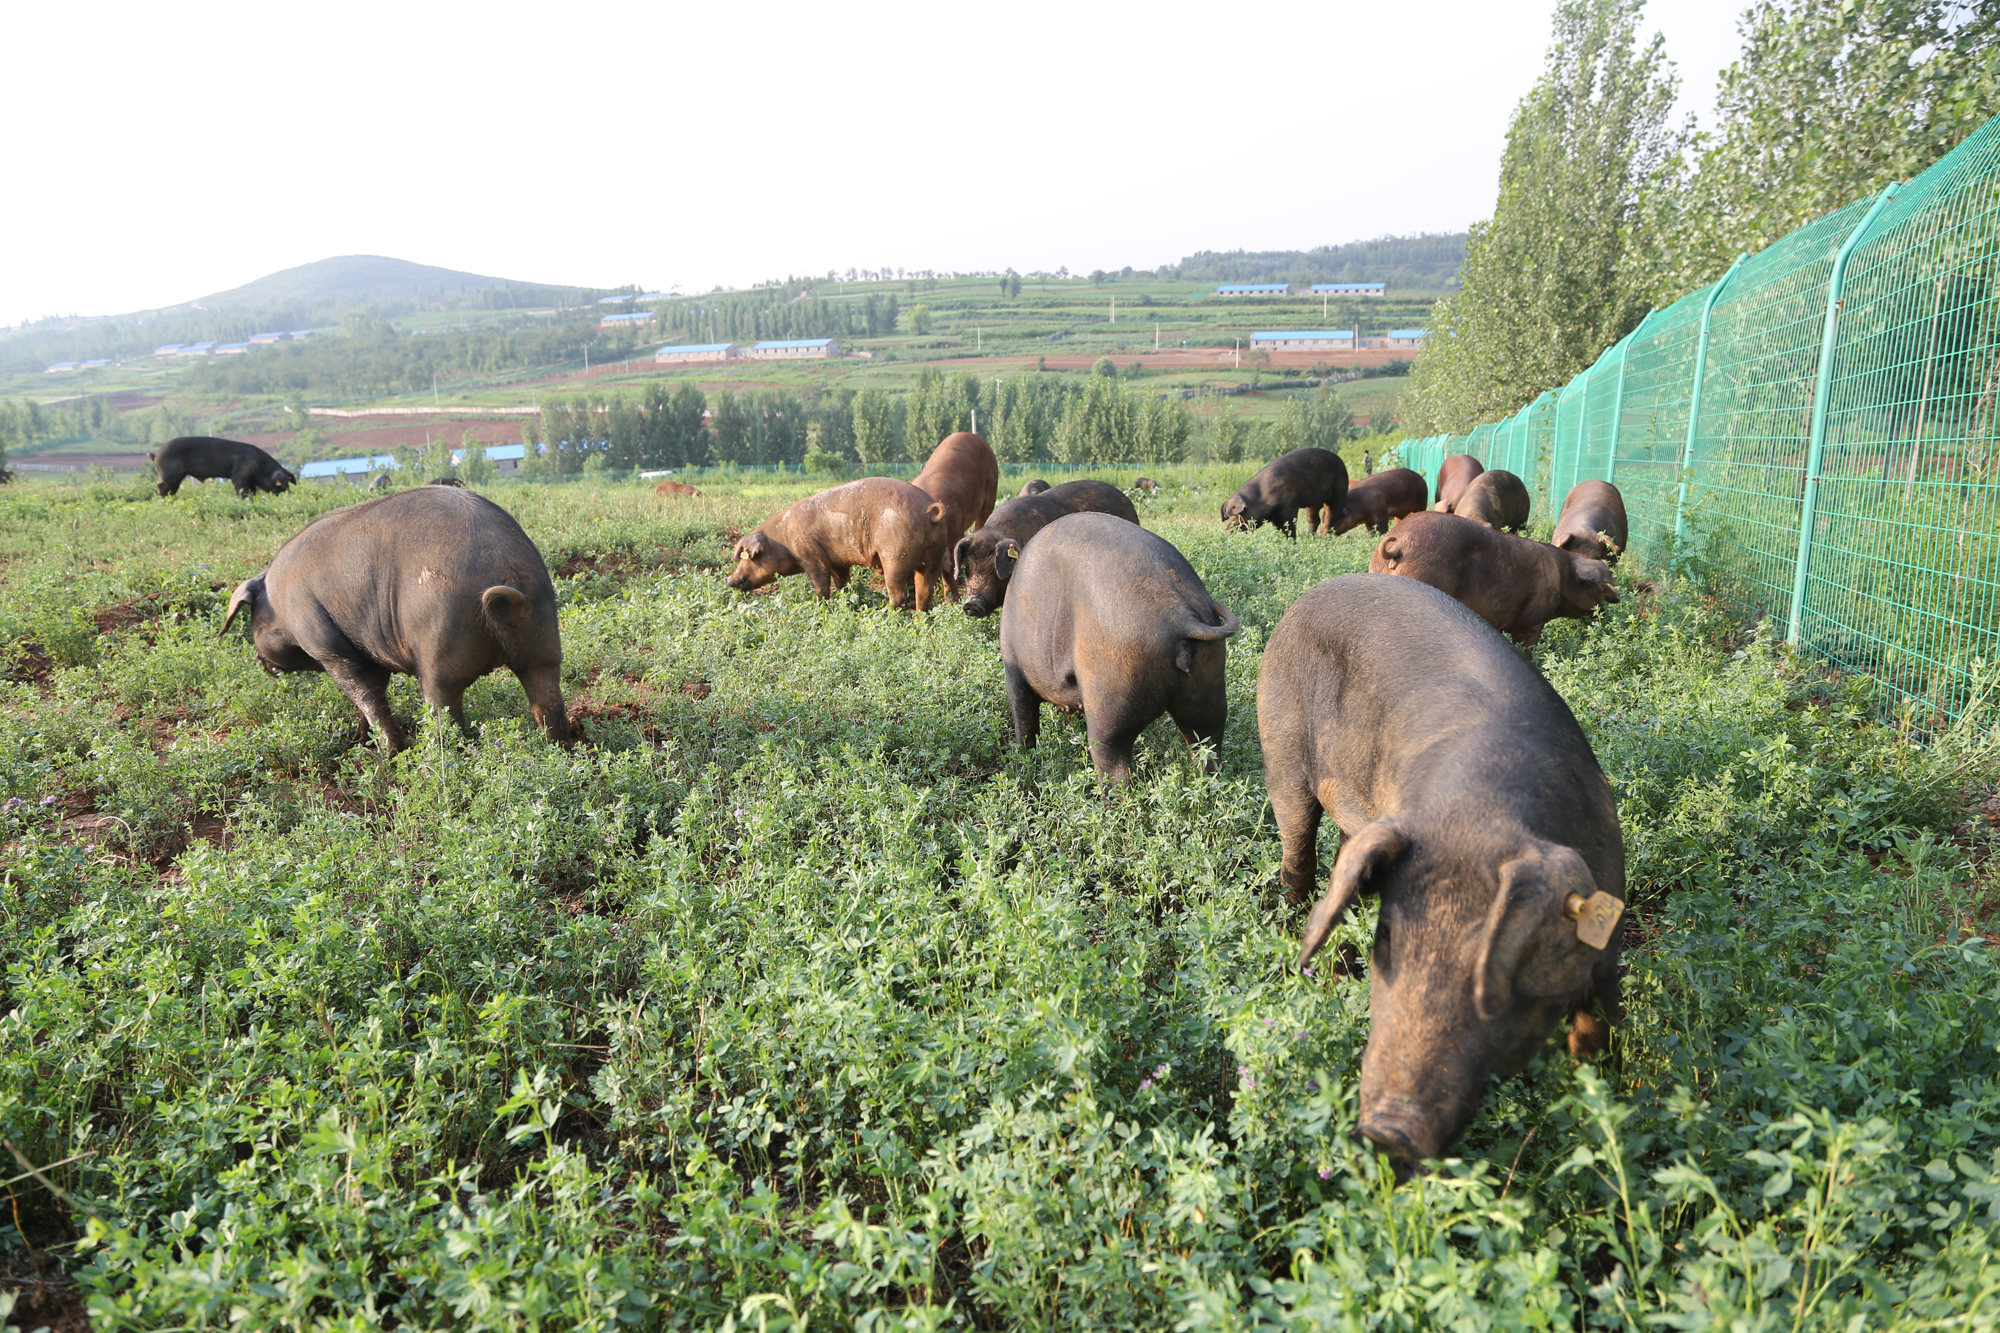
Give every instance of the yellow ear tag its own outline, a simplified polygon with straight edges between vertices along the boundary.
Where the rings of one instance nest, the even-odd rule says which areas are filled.
[[[1017,544],[1010,542],[1007,552],[1009,560],[1018,560],[1020,557],[1020,549]]]
[[[1577,937],[1595,949],[1602,950],[1607,946],[1624,911],[1624,905],[1621,900],[1599,889],[1586,899],[1576,894],[1569,894],[1565,903],[1565,914],[1575,920]]]

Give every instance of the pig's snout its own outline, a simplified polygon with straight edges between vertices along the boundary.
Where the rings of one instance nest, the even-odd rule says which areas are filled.
[[[1400,1181],[1417,1172],[1424,1160],[1437,1157],[1441,1150],[1439,1139],[1432,1127],[1423,1123],[1420,1117],[1379,1111],[1362,1118],[1359,1127],[1360,1135],[1390,1157]]]
[[[990,615],[995,608],[992,602],[977,593],[967,595],[962,604],[962,608],[968,616],[978,618]]]

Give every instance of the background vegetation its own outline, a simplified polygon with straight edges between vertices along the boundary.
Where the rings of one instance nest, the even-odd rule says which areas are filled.
[[[1722,73],[1714,128],[1669,123],[1675,85],[1663,41],[1636,45],[1644,0],[1564,0],[1556,12],[1545,71],[1512,119],[1493,217],[1472,227],[1460,291],[1440,302],[1430,321],[1434,332],[1413,374],[1406,421],[1411,434],[1456,433],[1512,413],[1547,389],[1559,388],[1637,325],[1646,313],[1720,278],[1740,252],[1759,250],[1811,219],[1920,172],[1973,132],[2000,104],[2000,9],[1967,0],[1759,0],[1742,14],[1742,56]]]
[[[1631,1021],[1595,1068],[1557,1053],[1494,1092],[1451,1163],[1398,1190],[1351,1136],[1366,987],[1290,971],[1300,921],[1280,903],[1253,718],[1257,658],[1272,626],[1305,587],[1365,563],[1370,541],[1222,533],[1213,512],[1247,469],[1167,467],[1141,519],[1177,544],[1247,628],[1231,647],[1231,726],[1213,776],[1156,727],[1129,793],[1097,787],[1077,719],[1054,718],[1033,755],[1012,749],[991,621],[894,613],[869,591],[821,604],[796,580],[748,598],[720,586],[729,537],[811,484],[705,481],[711,499],[665,505],[640,486],[503,484],[489,493],[520,516],[558,576],[567,690],[588,743],[566,754],[532,732],[517,684],[494,676],[468,695],[472,738],[424,723],[418,746],[391,762],[357,745],[353,709],[322,676],[265,677],[238,636],[214,638],[223,599],[302,523],[355,494],[337,483],[242,503],[218,485],[159,502],[133,484],[26,484],[0,492],[0,837],[0,1134],[47,1178],[7,1175],[0,1266],[63,1278],[99,1329],[755,1327],[1973,1328],[2000,1316],[2000,975],[1987,942],[1995,800],[1990,709],[1949,735],[1907,736],[1872,725],[1860,700],[1722,614],[1700,587],[1626,572],[1627,599],[1589,627],[1560,622],[1535,656],[1582,722],[1618,793],[1632,878]],[[413,682],[397,681],[398,711],[421,712]],[[32,1329],[45,1305],[0,1318]]]

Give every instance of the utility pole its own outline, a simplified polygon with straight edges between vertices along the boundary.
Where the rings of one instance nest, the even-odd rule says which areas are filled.
[[[980,327],[976,326],[976,351],[983,352],[983,331]]]
[[[438,373],[434,368],[433,375],[434,397],[434,407],[441,405],[438,388]]]
[[[1116,319],[1116,299],[1114,294],[1110,299],[1110,315],[1109,322],[1115,325]]]
[[[1234,364],[1236,368],[1240,369],[1240,336],[1233,339],[1234,357]]]
[[[1160,324],[1156,322],[1156,354],[1160,349]]]

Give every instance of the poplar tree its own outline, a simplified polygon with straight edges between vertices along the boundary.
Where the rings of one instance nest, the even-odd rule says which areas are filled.
[[[1742,54],[1719,78],[1716,131],[1698,137],[1696,167],[1685,190],[1660,190],[1650,202],[1678,225],[1657,285],[1656,300],[1662,304],[1718,278],[1739,252],[1760,250],[1805,223],[1897,180],[1910,180],[1975,131],[2000,105],[2000,6],[1963,0],[1760,0],[1741,16]]]
[[[1641,48],[1635,35],[1644,0],[1562,0],[1555,12],[1552,41],[1541,77],[1515,111],[1509,130],[1493,217],[1471,227],[1460,291],[1434,306],[1424,352],[1417,358],[1405,402],[1405,419],[1416,433],[1455,431],[1504,415],[1572,377],[1644,318],[1656,282],[1665,230],[1657,211],[1641,207],[1649,188],[1673,180],[1687,136],[1667,123],[1677,86],[1659,36]]]

